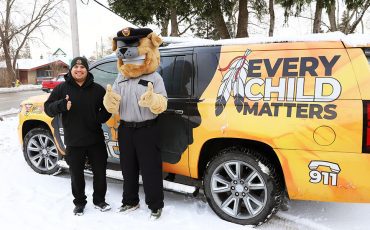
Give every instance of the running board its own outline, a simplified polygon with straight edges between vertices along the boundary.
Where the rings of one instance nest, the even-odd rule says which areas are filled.
[[[166,191],[178,192],[179,193],[186,194],[190,194],[195,196],[198,192],[198,188],[194,186],[191,186],[178,183],[165,180],[163,180],[163,186]],[[107,169],[106,172],[107,173],[107,177],[123,181],[123,179],[121,171],[119,171]],[[58,166],[64,169],[68,169],[69,167],[65,160],[58,160],[57,163]],[[92,171],[87,169],[83,171],[87,174],[92,175]],[[142,178],[140,174],[139,179],[139,184],[142,184]]]

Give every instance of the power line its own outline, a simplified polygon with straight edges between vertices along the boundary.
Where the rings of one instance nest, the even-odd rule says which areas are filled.
[[[116,13],[108,7],[103,4],[100,2],[96,0],[93,0],[94,2],[108,10],[114,14],[118,16],[128,22],[132,24],[134,26],[132,27],[137,27],[137,26],[127,20],[118,14]],[[84,5],[88,5],[90,0],[88,0],[84,2],[84,0],[80,0]]]

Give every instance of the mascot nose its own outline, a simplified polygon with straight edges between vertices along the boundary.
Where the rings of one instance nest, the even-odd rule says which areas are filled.
[[[138,48],[136,47],[129,47],[123,52],[125,53],[122,53],[125,59],[135,58],[139,56]]]
[[[123,56],[125,54],[128,49],[129,48],[123,47],[119,49],[119,51]]]

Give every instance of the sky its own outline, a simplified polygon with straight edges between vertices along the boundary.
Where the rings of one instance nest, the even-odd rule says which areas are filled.
[[[111,12],[91,0],[82,0],[87,3],[87,5],[83,4],[80,0],[76,0],[77,8],[79,36],[80,54],[82,56],[90,57],[96,51],[96,43],[102,42],[107,45],[110,45],[108,38],[113,37],[120,29],[134,25]],[[65,9],[65,15],[62,19],[60,29],[62,31],[54,31],[50,29],[45,29],[42,35],[38,34],[41,38],[48,46],[47,48],[42,44],[31,44],[31,50],[32,58],[39,58],[42,54],[45,58],[50,53],[54,53],[59,48],[63,50],[68,56],[72,56],[72,46],[71,29],[69,17],[69,5],[67,0],[64,5]],[[100,0],[98,1],[107,6],[108,5],[106,0]]]
[[[116,32],[123,28],[134,25],[99,5],[92,0],[76,0],[77,5],[78,25],[79,33],[80,55],[88,57],[92,56],[96,50],[96,44],[102,42],[106,47],[111,45],[109,38],[115,36]],[[71,30],[69,16],[69,5],[67,0],[64,4],[65,10],[65,14],[60,22],[60,31],[55,31],[48,29],[43,29],[43,35],[37,34],[48,47],[40,43],[31,44],[31,50],[32,58],[39,58],[41,54],[45,57],[54,52],[59,48],[63,50],[70,58],[72,55],[72,47]],[[280,7],[275,7],[276,21],[274,35],[301,35],[311,33],[312,22],[302,17],[291,17],[286,25],[284,22],[283,11]],[[268,25],[263,23],[258,24],[264,29],[251,25],[249,28],[250,37],[263,35],[267,32]],[[364,15],[364,27],[365,33],[370,33],[370,10]],[[305,11],[307,18],[314,12],[314,4],[310,9],[306,8]],[[149,25],[155,32],[160,33],[159,28],[154,25]],[[107,0],[97,0],[107,6]],[[323,13],[323,20],[327,20],[325,11]],[[268,21],[268,16],[266,16],[264,21]],[[184,36],[192,36],[190,33]],[[361,28],[358,25],[358,30]]]

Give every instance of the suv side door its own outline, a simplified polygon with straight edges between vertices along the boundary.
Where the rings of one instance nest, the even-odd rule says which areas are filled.
[[[183,157],[186,164],[183,168],[184,171],[182,173],[176,170],[182,171],[180,168],[175,169],[173,168],[165,171],[177,172],[181,174],[188,173],[188,147],[192,142],[191,128],[189,125],[189,106],[192,94],[193,94],[193,74],[194,76],[192,50],[181,50],[181,52],[165,51],[161,51],[161,64],[157,71],[163,78],[168,98],[168,103],[167,110],[158,116],[158,126],[160,130],[160,139],[159,148],[161,152],[163,161],[172,164],[178,164]]]

